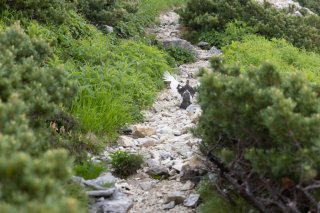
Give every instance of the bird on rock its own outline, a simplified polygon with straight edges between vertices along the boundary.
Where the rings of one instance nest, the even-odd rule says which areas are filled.
[[[192,100],[194,95],[195,95],[195,91],[193,87],[190,86],[189,81],[188,79],[186,83],[184,86],[183,85],[182,87],[176,79],[176,78],[172,76],[169,72],[165,72],[163,77],[164,81],[169,82],[170,82],[170,90],[173,96],[177,98],[181,101],[180,108],[185,109],[190,105],[192,104]]]

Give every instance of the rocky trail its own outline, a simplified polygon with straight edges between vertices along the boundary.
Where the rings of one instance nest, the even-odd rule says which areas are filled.
[[[179,108],[180,102],[170,93],[170,89],[165,89],[159,93],[153,107],[143,113],[145,118],[143,123],[136,124],[129,127],[133,130],[132,135],[124,135],[120,136],[117,147],[109,147],[99,156],[92,156],[93,161],[106,162],[110,161],[110,154],[118,150],[141,154],[144,158],[143,168],[136,174],[126,179],[117,178],[108,172],[93,180],[85,180],[79,177],[74,177],[74,181],[90,188],[87,192],[91,201],[89,212],[97,213],[148,213],[155,212],[160,213],[164,212],[175,213],[195,213],[199,200],[199,195],[196,191],[195,185],[207,170],[205,162],[198,149],[200,139],[194,137],[190,131],[196,124],[201,112],[200,108],[196,103],[184,110]],[[220,50],[213,47],[208,47],[208,43],[202,42],[195,46],[180,37],[180,27],[178,14],[172,11],[160,14],[160,25],[150,31],[156,35],[157,40],[165,46],[174,46],[182,48],[194,53],[197,59],[195,63],[185,64],[178,67],[178,79],[183,86],[188,79],[191,86],[195,86],[199,83],[196,75],[199,69],[209,67],[209,60],[212,56],[221,54]],[[288,6],[293,1],[269,1],[279,8],[279,4]]]
[[[91,199],[90,212],[114,212],[121,213],[128,212],[133,213],[166,212],[187,213],[196,212],[195,208],[199,200],[199,196],[195,190],[195,184],[201,175],[205,173],[206,169],[204,162],[198,150],[198,146],[200,139],[194,137],[190,131],[195,125],[200,114],[200,107],[194,104],[186,110],[180,109],[178,100],[167,89],[160,92],[153,106],[150,110],[143,112],[145,119],[143,123],[132,125],[133,134],[120,136],[117,147],[107,147],[105,151],[102,155],[92,157],[96,161],[110,161],[109,154],[118,150],[122,150],[143,155],[145,162],[142,169],[136,174],[126,179],[117,178],[108,173],[104,174],[98,178],[93,180],[84,180],[78,177],[74,177],[75,181],[79,182],[83,185],[89,186],[92,190],[86,192]],[[197,59],[196,63],[180,65],[178,78],[183,86],[188,79],[191,86],[197,85],[196,74],[201,67],[209,67],[209,63],[208,59],[214,55],[220,54],[220,51],[213,47],[209,50],[203,50],[180,38],[179,23],[179,17],[173,10],[160,15],[160,25],[151,31],[156,34],[158,40],[166,46],[172,45],[186,49],[195,53]],[[110,188],[103,188],[107,184],[114,186]]]

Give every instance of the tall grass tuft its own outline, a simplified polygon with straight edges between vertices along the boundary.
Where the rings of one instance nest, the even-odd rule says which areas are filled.
[[[105,91],[101,91],[91,94],[87,94],[89,93],[79,94],[77,99],[73,103],[72,111],[82,122],[83,127],[88,130],[96,132],[105,132],[111,138],[115,136],[116,130],[126,123],[132,122],[132,116],[130,116],[130,109],[125,101],[122,97],[116,98],[111,92]]]

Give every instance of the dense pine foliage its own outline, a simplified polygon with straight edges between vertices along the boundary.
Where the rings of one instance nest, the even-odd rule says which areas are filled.
[[[211,42],[216,45],[221,46],[225,44],[221,39],[222,38],[231,36],[228,32],[225,32],[229,24],[235,24],[243,31],[251,31],[269,38],[283,38],[298,47],[299,47],[320,52],[320,17],[312,15],[300,16],[288,15],[286,11],[279,11],[267,4],[261,5],[254,1],[248,0],[189,0],[187,6],[187,7],[180,12],[184,24],[191,29],[191,35],[194,40],[202,40]],[[242,29],[248,27],[250,29]]]
[[[276,67],[270,64],[264,64],[260,67],[249,69],[242,73],[238,67],[225,67],[219,58],[212,60],[212,67],[214,71],[206,74],[202,79],[200,90],[200,102],[203,112],[197,130],[198,135],[203,139],[203,149],[211,161],[217,165],[221,172],[221,176],[230,189],[229,193],[236,192],[243,196],[245,200],[262,212],[268,211],[275,212],[311,212],[316,210],[319,191],[317,184],[319,177],[319,134],[317,130],[320,124],[319,113],[319,85],[308,81],[304,74],[294,72],[281,74]]]
[[[52,67],[44,63],[49,59],[50,53],[49,46],[44,42],[31,38],[18,26],[13,26],[0,34],[0,77],[0,152],[0,185],[1,189],[0,200],[0,208],[2,212],[81,212],[81,207],[75,199],[66,196],[66,192],[63,186],[71,175],[71,160],[65,150],[49,150],[49,132],[42,125],[46,118],[56,110],[61,103],[68,104],[67,100],[75,93],[72,84],[68,81],[66,71],[58,67]]]
[[[301,9],[302,16],[293,15],[293,9],[277,10],[268,4],[261,5],[253,1],[190,0],[185,8],[180,11],[185,28],[185,37],[197,42],[206,41],[222,48],[223,56],[211,61],[213,71],[203,70],[199,73],[203,75],[199,95],[199,100],[203,113],[195,132],[203,141],[201,147],[202,151],[220,172],[202,183],[200,190],[204,204],[200,206],[203,212],[317,212],[319,196],[319,157],[320,151],[318,146],[319,134],[319,72],[320,62],[319,47],[319,29],[320,20],[318,16],[308,14]],[[317,12],[318,1],[299,1],[304,6],[309,6],[312,11]]]
[[[296,0],[300,5],[305,7],[309,9],[315,13],[318,13],[316,14],[320,15],[320,2],[317,0]]]

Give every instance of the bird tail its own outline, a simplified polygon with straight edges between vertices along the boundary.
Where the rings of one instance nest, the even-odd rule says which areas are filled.
[[[171,81],[176,81],[176,80],[167,70],[163,75],[163,80],[166,81],[173,82]]]

